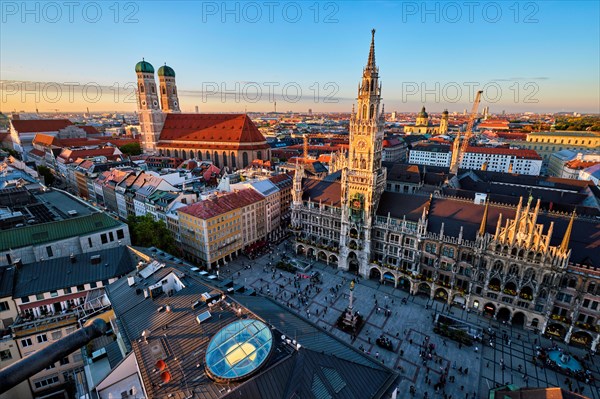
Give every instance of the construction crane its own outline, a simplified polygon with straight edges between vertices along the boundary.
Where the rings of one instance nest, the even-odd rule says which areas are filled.
[[[475,119],[476,119],[479,105],[481,100],[482,90],[477,92],[471,111],[466,129],[462,138],[462,145],[461,142],[461,137],[460,130],[458,133],[453,144],[452,156],[451,160],[450,169],[451,174],[457,175],[458,170],[468,146],[473,133],[472,131]]]

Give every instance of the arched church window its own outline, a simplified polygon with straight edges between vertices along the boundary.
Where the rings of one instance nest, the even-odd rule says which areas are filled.
[[[174,150],[174,157],[178,158],[179,157],[179,153],[178,150]]]
[[[144,86],[141,82],[140,84],[140,92],[143,93],[144,93],[145,89],[144,90]]]
[[[248,156],[247,152],[244,151],[242,154],[243,168],[244,166],[244,168],[248,166]]]
[[[367,160],[363,159],[361,161],[361,167],[362,169],[366,169],[366,161]]]
[[[223,166],[227,166],[228,164],[227,160],[227,156],[226,152],[223,152],[222,154]]]
[[[200,160],[202,160],[202,153],[200,149],[197,153],[198,160],[202,161]]]
[[[170,149],[167,149],[166,152],[167,157],[170,157],[171,155]]]
[[[208,151],[206,151],[206,160],[210,160],[211,159],[210,154],[210,152]]]
[[[218,155],[217,151],[214,151],[214,157],[213,161],[215,165],[216,166],[220,166],[219,163]]]
[[[166,94],[166,90],[165,87],[162,87],[162,94]]]
[[[231,164],[232,168],[235,168],[236,166],[236,156],[234,152],[231,152],[231,156],[230,154],[231,160]]]
[[[374,88],[374,80],[371,80],[370,83],[370,91],[373,92]]]
[[[257,159],[262,160],[262,153],[261,151],[257,151]]]
[[[187,155],[186,150],[182,150],[182,157],[183,159],[187,159]]]
[[[516,264],[512,264],[510,267],[508,274],[511,276],[518,276],[519,272],[519,268]]]
[[[374,114],[374,105],[373,103],[370,107],[369,118],[370,119],[372,119]]]
[[[176,93],[176,88],[177,87],[173,86],[173,93],[174,95],[178,93]]]
[[[366,118],[367,114],[367,105],[365,105],[367,104],[363,105],[362,109],[361,118]]]
[[[155,87],[152,83],[151,88],[151,93],[154,94],[155,94]]]

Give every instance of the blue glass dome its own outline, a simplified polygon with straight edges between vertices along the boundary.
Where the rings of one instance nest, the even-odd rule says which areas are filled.
[[[211,377],[216,380],[237,380],[247,377],[263,365],[268,358],[273,345],[273,338],[269,327],[262,322],[254,319],[246,319],[233,322],[216,333],[209,343],[206,355],[206,370]]]

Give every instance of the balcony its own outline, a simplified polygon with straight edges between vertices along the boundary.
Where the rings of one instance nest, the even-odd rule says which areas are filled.
[[[554,321],[558,321],[566,324],[571,325],[572,321],[571,319],[565,316],[558,315],[556,314],[552,314],[550,318]]]
[[[596,325],[596,326],[581,322],[580,323],[579,321],[575,323],[576,327],[587,330],[592,332],[596,332],[600,333],[600,325]]]
[[[46,331],[53,330],[77,323],[78,317],[78,311],[73,311],[62,314],[36,318],[30,317],[23,317],[19,316],[11,328],[16,338]]]

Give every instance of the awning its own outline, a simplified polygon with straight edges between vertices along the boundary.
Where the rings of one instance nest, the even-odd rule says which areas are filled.
[[[457,303],[464,305],[466,301],[465,302],[465,298],[459,295],[455,295],[453,300],[456,304]]]

